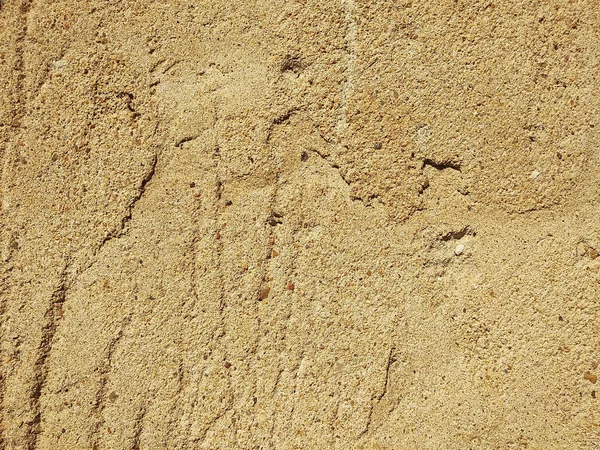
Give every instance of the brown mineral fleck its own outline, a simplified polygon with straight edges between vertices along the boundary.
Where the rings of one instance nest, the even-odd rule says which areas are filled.
[[[589,371],[586,371],[583,376],[583,378],[589,381],[594,384],[596,384],[597,380],[597,376]]]
[[[262,300],[266,299],[269,295],[270,291],[270,287],[267,286],[262,288],[259,293],[259,299]]]

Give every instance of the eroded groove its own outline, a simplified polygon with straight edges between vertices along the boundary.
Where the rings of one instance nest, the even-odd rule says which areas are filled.
[[[179,401],[181,400],[183,389],[184,391],[184,376],[185,372],[183,359],[180,359],[177,371],[177,390],[175,393],[172,405],[169,409],[167,417],[170,425],[166,440],[164,444],[167,448],[171,448],[170,442],[174,442],[176,436],[177,423],[181,418],[181,414],[177,414]]]
[[[195,407],[197,399],[197,391],[192,401],[188,403],[184,401],[184,405],[178,413],[178,404],[181,398],[184,387],[184,377],[185,373],[184,364],[184,360],[182,359],[179,366],[178,373],[178,390],[176,394],[176,398],[170,410],[171,424],[171,429],[167,441],[170,449],[172,443],[174,448],[183,448],[183,442],[190,440],[190,435],[191,421],[189,426],[184,426],[183,438],[180,442],[180,445],[174,445],[178,437],[176,432],[177,426],[177,422],[181,423],[182,419],[187,421],[187,415],[192,414],[185,409],[189,405],[192,413]],[[191,216],[193,224],[193,234],[190,243],[189,251],[190,259],[190,287],[192,299],[192,304],[187,308],[188,312],[185,318],[187,319],[196,317],[196,308],[201,302],[198,292],[198,287],[196,279],[197,275],[197,263],[199,251],[198,249],[201,233],[201,229],[199,225],[199,216],[201,216],[201,211],[200,202],[196,202],[192,210]],[[193,379],[193,369],[189,372]],[[192,379],[191,383],[195,382]]]
[[[195,311],[196,306],[201,303],[198,294],[196,279],[197,272],[196,269],[196,263],[198,252],[197,246],[198,244],[198,238],[199,232],[197,224],[197,220],[198,219],[194,218],[194,235],[190,244],[191,264],[191,288],[192,294],[194,301],[192,306],[189,310]]]
[[[369,433],[371,426],[373,412],[375,407],[383,398],[387,392],[389,381],[389,374],[392,363],[395,361],[393,354],[395,348],[391,347],[388,353],[388,356],[386,362],[384,383],[380,393],[372,399],[365,427],[358,436],[357,438],[360,438],[365,435]]]
[[[205,213],[211,220],[204,231],[211,234],[215,239],[211,247],[211,260],[217,273],[218,283],[217,289],[218,303],[217,308],[219,316],[219,323],[211,340],[213,345],[218,346],[220,338],[225,335],[225,317],[226,297],[225,276],[223,270],[223,242],[220,223],[222,199],[224,190],[224,185],[220,176],[221,153],[218,144],[214,147],[212,154],[212,164],[210,170],[214,170],[215,180],[206,203],[208,208]],[[196,225],[195,230],[196,234],[192,240],[191,246],[192,264],[192,291],[195,304],[200,304],[201,300],[198,295],[196,280],[196,264],[198,251],[197,246],[200,231]],[[182,447],[191,447],[195,448],[195,444],[198,439],[192,437],[192,430],[193,420],[189,420],[183,434]],[[199,389],[197,388],[194,394],[190,409],[192,415],[199,401]],[[227,351],[224,345],[222,349],[227,361]],[[200,211],[196,209],[194,216]],[[197,223],[196,216],[193,221]],[[199,439],[204,439],[204,435]]]
[[[203,431],[202,434],[198,440],[205,444],[206,438],[207,440],[208,433],[213,426],[232,409],[233,405],[231,404],[234,402],[228,402],[228,403],[222,412],[218,413],[213,419],[211,419],[206,427]]]
[[[94,445],[98,445],[97,440],[99,431],[104,424],[102,413],[105,407],[107,393],[106,391],[109,378],[112,368],[112,360],[116,349],[124,334],[127,327],[132,319],[132,315],[129,315],[124,321],[116,336],[110,342],[107,348],[104,364],[100,370],[100,381],[98,389],[96,393],[93,409],[97,419],[92,434],[92,438],[94,441]]]
[[[340,95],[341,102],[340,113],[336,126],[336,134],[340,137],[347,130],[348,126],[346,115],[348,111],[348,105],[354,89],[354,81],[356,61],[357,35],[357,25],[354,16],[354,11],[355,7],[354,0],[342,0],[342,3],[346,28],[346,34],[345,38],[346,44],[346,55],[345,80]]]
[[[37,442],[41,429],[42,413],[40,403],[41,394],[46,382],[48,372],[47,361],[53,347],[54,337],[63,313],[63,306],[66,300],[67,290],[67,265],[63,270],[57,287],[52,294],[50,303],[44,315],[45,323],[42,329],[42,336],[38,351],[39,353],[34,365],[34,384],[32,388],[30,399],[31,408],[34,415],[33,422],[29,424],[26,437],[27,447],[30,450],[37,448]]]
[[[25,71],[24,66],[24,44],[28,31],[28,18],[32,5],[32,0],[23,0],[18,7],[18,16],[15,22],[16,35],[14,43],[15,47],[14,53],[15,59],[11,72],[14,82],[11,93],[12,101],[7,116],[7,122],[0,125],[7,130],[3,143],[2,162],[0,169],[0,197],[8,199],[8,194],[6,189],[9,163],[11,156],[9,152],[11,138],[20,130],[23,118],[26,112],[24,94]],[[3,369],[0,375],[0,405],[4,405],[7,372]],[[0,413],[0,448],[4,448],[4,425],[5,415]],[[7,300],[3,294],[0,303],[0,321],[4,321]],[[7,286],[6,281],[13,266],[3,267],[2,286]],[[4,10],[5,2],[0,0],[0,10]],[[9,248],[8,261],[12,256],[13,250]],[[12,84],[10,75],[7,80]],[[3,210],[2,215],[6,217]]]
[[[141,435],[143,431],[143,424],[147,411],[147,407],[144,400],[140,408],[135,419],[134,428],[134,433],[132,443],[130,450],[140,450],[140,443]]]
[[[224,187],[220,177],[220,171],[221,157],[220,148],[217,146],[214,151],[213,156],[216,181],[214,188],[215,203],[214,208],[216,246],[217,268],[219,275],[219,310],[221,314],[222,324],[221,324],[224,330],[224,321],[223,312],[225,305],[225,276],[223,272],[223,242],[220,233],[220,225],[221,207],[220,205],[223,193]]]
[[[0,318],[3,318],[5,313],[7,301],[5,293],[8,289],[7,287],[8,285],[7,280],[8,276],[4,275],[0,281],[0,286],[2,286],[0,289]],[[4,404],[4,400],[6,389],[6,379],[8,375],[8,371],[6,362],[1,366],[0,377],[0,406]],[[4,428],[3,423],[4,419],[4,415],[0,413],[0,449],[5,448],[4,435]],[[3,351],[1,356],[3,361],[4,361],[5,356]]]
[[[33,2],[32,0],[23,0],[20,5],[20,12],[17,29],[20,30],[16,40],[15,53],[16,59],[14,68],[14,72],[16,77],[16,83],[14,93],[13,127],[18,129],[21,128],[21,123],[26,111],[24,98],[24,83],[25,79],[24,60],[24,44],[28,31],[28,18]]]

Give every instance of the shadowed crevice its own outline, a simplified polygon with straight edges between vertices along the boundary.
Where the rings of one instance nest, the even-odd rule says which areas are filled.
[[[447,160],[439,161],[432,159],[426,158],[423,162],[423,169],[426,165],[438,170],[452,169],[461,172],[461,167],[460,163],[455,162]]]

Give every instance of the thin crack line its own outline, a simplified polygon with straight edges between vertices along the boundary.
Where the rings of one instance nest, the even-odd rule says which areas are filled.
[[[137,190],[137,194],[133,198],[127,206],[125,215],[122,218],[118,230],[110,233],[102,240],[95,253],[96,256],[101,250],[105,244],[115,238],[120,238],[125,232],[127,224],[131,221],[134,208],[139,200],[141,200],[145,193],[147,184],[152,180],[156,172],[158,161],[158,152],[155,152],[152,157],[149,169],[142,179],[140,186]]]

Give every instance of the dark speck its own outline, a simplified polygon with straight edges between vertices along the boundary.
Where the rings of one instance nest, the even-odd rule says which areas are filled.
[[[272,226],[275,226],[279,224],[282,224],[283,220],[283,215],[279,213],[273,211],[267,220],[267,223]]]
[[[374,149],[378,150],[382,148],[382,143],[380,142],[375,142],[373,146],[374,148]]]
[[[302,152],[301,157],[302,158],[300,158],[302,162],[306,162],[308,160],[309,156],[307,152]]]

